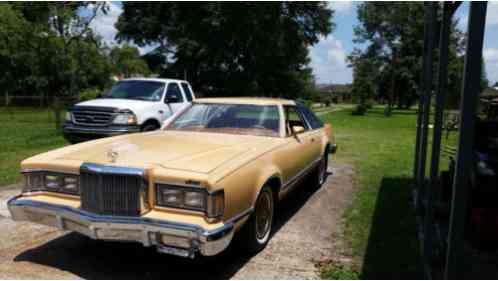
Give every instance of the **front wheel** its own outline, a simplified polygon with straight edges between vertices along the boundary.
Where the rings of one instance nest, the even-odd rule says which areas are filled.
[[[141,131],[143,132],[147,132],[152,131],[159,129],[159,127],[157,125],[153,124],[146,124],[146,125],[142,127]]]
[[[274,208],[274,200],[272,191],[270,187],[264,186],[257,199],[255,206],[255,210],[244,227],[241,234],[243,236],[241,240],[242,245],[249,253],[256,253],[260,251],[265,247],[269,240],[273,222]]]

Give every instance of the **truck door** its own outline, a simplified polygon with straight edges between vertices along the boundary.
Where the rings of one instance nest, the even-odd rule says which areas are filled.
[[[167,118],[179,110],[183,108],[186,104],[185,100],[179,85],[177,82],[169,82],[167,86],[166,93],[164,97],[164,103],[166,106],[166,112],[169,112],[168,116],[165,116],[167,120]]]

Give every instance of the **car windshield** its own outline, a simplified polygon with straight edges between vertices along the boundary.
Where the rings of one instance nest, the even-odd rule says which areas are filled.
[[[165,84],[161,82],[151,81],[135,81],[121,81],[116,83],[106,95],[103,96],[106,98],[110,98],[129,99],[149,101],[158,101],[161,99]]]
[[[179,115],[166,129],[169,130],[178,130],[208,132],[250,135],[279,137],[279,111],[277,106],[246,105],[244,104],[218,104],[204,103],[202,104],[194,104],[188,109]]]

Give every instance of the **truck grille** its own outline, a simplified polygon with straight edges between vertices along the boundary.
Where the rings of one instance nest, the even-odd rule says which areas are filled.
[[[82,166],[80,170],[81,200],[81,208],[86,211],[102,215],[129,216],[139,216],[146,206],[146,191],[147,185],[142,176],[135,174],[111,173],[99,173]],[[99,167],[112,168],[107,166],[101,166]]]
[[[73,118],[74,123],[82,125],[93,126],[105,126],[109,124],[115,116],[116,108],[106,107],[90,107],[76,106],[71,111]]]

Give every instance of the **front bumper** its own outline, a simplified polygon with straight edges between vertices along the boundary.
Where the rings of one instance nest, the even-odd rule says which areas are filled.
[[[146,246],[155,246],[159,252],[185,257],[193,258],[198,253],[207,256],[213,256],[223,251],[231,242],[234,232],[234,222],[229,222],[216,229],[208,230],[196,225],[139,217],[127,217],[105,216],[98,215],[75,208],[31,200],[20,195],[9,200],[7,204],[14,221],[29,221],[59,228],[58,229],[78,232],[94,239],[105,240],[138,242]]]
[[[135,133],[140,132],[140,126],[136,125],[111,125],[103,127],[94,127],[77,125],[72,123],[66,122],[63,127],[63,133],[66,139],[72,142],[76,142],[94,139],[103,137],[107,137],[130,133]]]

